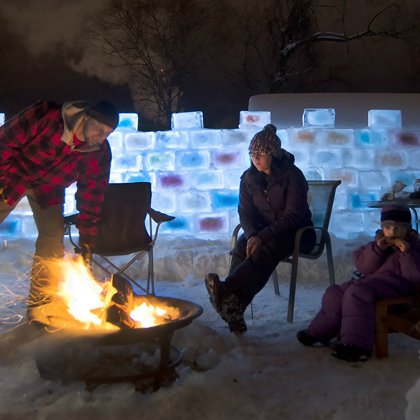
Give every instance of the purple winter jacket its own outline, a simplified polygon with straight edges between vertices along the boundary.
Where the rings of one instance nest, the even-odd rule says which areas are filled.
[[[357,270],[364,274],[366,279],[375,279],[400,283],[405,283],[407,280],[412,283],[420,283],[420,243],[417,233],[414,231],[404,238],[410,245],[409,249],[402,253],[397,247],[391,247],[381,251],[374,240],[366,245],[361,247],[353,253],[353,260]]]
[[[294,156],[282,149],[283,154],[280,160],[274,158],[271,173],[268,177],[258,171],[252,162],[250,168],[241,175],[239,202],[238,208],[240,220],[246,239],[252,236],[259,236],[263,242],[273,235],[277,235],[286,231],[295,230],[303,226],[313,226],[311,215],[307,200],[308,184],[301,170],[294,165]]]

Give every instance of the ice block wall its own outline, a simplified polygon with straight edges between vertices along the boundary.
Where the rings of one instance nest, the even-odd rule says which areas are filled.
[[[203,129],[203,114],[199,112],[173,114],[171,131],[138,132],[138,114],[121,114],[119,127],[109,138],[113,154],[111,182],[151,181],[153,193],[152,205],[155,209],[176,216],[175,220],[162,226],[161,234],[227,240],[238,221],[237,211],[239,180],[242,173],[249,165],[248,146],[252,136],[271,120],[270,112],[241,111],[239,129]],[[420,178],[420,161],[419,132],[405,131],[402,127],[400,111],[371,110],[368,116],[369,125],[364,129],[334,129],[335,113],[333,109],[303,109],[302,127],[277,130],[283,147],[295,155],[297,166],[301,168],[308,180],[317,179],[339,179],[343,182],[338,188],[331,223],[331,232],[341,238],[353,238],[363,231],[372,234],[379,226],[379,210],[367,208],[367,202],[380,199],[381,191],[398,179],[408,185],[404,191],[413,191],[414,179]],[[0,233],[6,237],[35,237],[36,231],[29,206],[25,198],[0,227]],[[74,197],[75,185],[67,188],[65,209],[66,215],[75,211]]]

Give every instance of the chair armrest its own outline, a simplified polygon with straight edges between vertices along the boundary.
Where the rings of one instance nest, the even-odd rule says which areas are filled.
[[[299,255],[312,255],[310,254],[303,254],[299,252],[300,246],[300,242],[303,235],[306,230],[311,229],[317,231],[318,229],[321,233],[321,237],[324,244],[320,243],[321,244],[315,244],[315,246],[318,245],[323,245],[319,247],[319,254],[322,254],[324,247],[326,239],[329,240],[329,234],[328,230],[323,227],[315,226],[305,226],[300,228],[299,228],[297,232],[296,231],[295,239],[294,250],[293,254],[295,257]]]
[[[238,234],[242,227],[241,228],[241,224],[238,224],[235,228],[232,234],[231,245],[231,249],[230,253],[232,252],[236,245],[238,237]]]
[[[175,217],[174,216],[170,216],[166,214],[162,213],[151,208],[148,211],[148,213],[153,220],[155,222],[159,224],[163,222],[167,222],[175,219]]]

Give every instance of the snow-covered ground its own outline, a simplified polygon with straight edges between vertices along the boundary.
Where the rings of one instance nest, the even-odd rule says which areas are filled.
[[[390,357],[385,359],[373,358],[367,362],[350,364],[331,357],[327,347],[305,348],[295,338],[297,332],[308,324],[319,308],[322,294],[328,282],[325,258],[314,261],[302,260],[299,272],[294,324],[288,324],[286,320],[288,297],[288,266],[278,269],[281,296],[274,296],[271,280],[253,302],[253,320],[249,309],[245,315],[249,330],[242,338],[231,334],[209,304],[203,281],[206,272],[218,272],[223,278],[228,270],[228,243],[181,238],[169,239],[161,237],[155,249],[156,294],[189,300],[202,306],[205,312],[185,328],[176,331],[172,343],[183,350],[183,360],[177,371],[179,378],[169,387],[163,387],[156,392],[138,393],[132,384],[103,385],[88,393],[81,382],[63,384],[59,381],[47,381],[41,378],[35,363],[35,355],[46,339],[34,328],[19,327],[15,332],[8,331],[24,314],[34,242],[21,239],[0,244],[1,295],[0,300],[1,333],[0,338],[0,419],[68,420],[101,419],[216,419],[303,419],[324,420],[420,419],[420,381],[419,342],[400,334],[390,334]],[[349,279],[353,268],[350,252],[369,239],[360,237],[348,243],[334,239],[334,259],[337,284]]]

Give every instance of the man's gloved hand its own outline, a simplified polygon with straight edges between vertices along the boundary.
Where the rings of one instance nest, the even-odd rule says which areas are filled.
[[[3,202],[7,204],[7,200],[4,196],[3,194],[4,190],[3,188],[0,188],[0,198]]]
[[[87,267],[91,267],[91,263],[92,255],[91,248],[90,246],[86,244],[82,244],[77,250],[76,252],[80,253],[82,256],[84,262]]]

